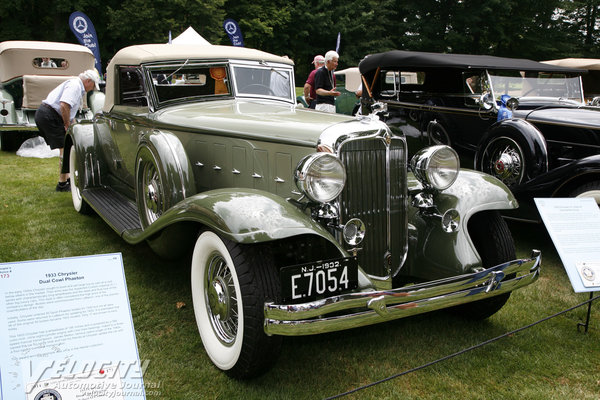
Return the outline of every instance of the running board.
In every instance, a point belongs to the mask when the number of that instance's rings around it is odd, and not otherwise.
[[[110,188],[90,188],[82,191],[82,196],[87,203],[116,231],[122,236],[123,232],[142,228],[139,217],[138,210],[136,204],[117,192]]]

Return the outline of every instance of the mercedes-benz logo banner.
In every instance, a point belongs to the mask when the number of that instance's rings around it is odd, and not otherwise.
[[[69,18],[69,25],[71,30],[78,40],[81,45],[85,46],[91,50],[95,58],[95,66],[101,77],[102,75],[102,68],[97,36],[94,26],[89,17],[82,12],[76,11],[71,14]]]

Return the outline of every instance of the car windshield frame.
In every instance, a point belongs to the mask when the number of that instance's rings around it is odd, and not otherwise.
[[[228,98],[233,97],[229,77],[227,61],[223,60],[217,60],[208,62],[188,60],[182,61],[171,61],[158,64],[144,65],[143,69],[147,79],[151,84],[147,90],[150,94],[157,109],[168,105]]]
[[[294,104],[295,95],[293,67],[289,65],[262,61],[214,60],[210,61],[181,60],[143,65],[144,73],[151,84],[148,91],[156,110],[170,105],[202,101],[211,101],[235,98],[255,98],[276,100]],[[276,80],[283,77],[283,82],[289,81],[289,86],[285,85],[277,91]],[[251,84],[253,90],[243,90]],[[216,90],[216,86],[220,86],[221,91]],[[268,85],[264,84],[269,79]],[[219,79],[222,83],[216,83]],[[162,75],[162,79],[157,78]]]
[[[261,61],[230,61],[232,84],[236,97],[247,98],[257,98],[283,101],[288,103],[295,104],[295,93],[293,67],[290,65]]]
[[[487,75],[492,91],[496,100],[500,100],[501,95],[507,94],[518,99],[551,98],[572,100],[580,103],[584,103],[584,94],[581,76],[577,74],[571,74],[560,72],[488,70]]]

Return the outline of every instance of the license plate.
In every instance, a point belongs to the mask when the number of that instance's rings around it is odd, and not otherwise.
[[[356,257],[349,257],[338,259],[328,260],[298,265],[283,267],[280,273],[283,300],[289,302],[309,301],[318,297],[316,296],[325,296],[356,288],[358,285],[358,263]]]

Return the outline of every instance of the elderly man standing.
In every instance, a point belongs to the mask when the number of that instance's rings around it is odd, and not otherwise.
[[[70,185],[68,173],[62,171],[63,163],[63,155],[65,136],[66,132],[74,119],[78,110],[82,108],[83,102],[83,96],[89,91],[93,89],[99,90],[99,73],[95,70],[91,69],[83,72],[76,78],[70,79],[62,83],[50,92],[46,99],[44,99],[35,114],[35,122],[41,135],[52,149],[60,148],[59,175],[58,183],[56,187],[56,191],[70,191]]]
[[[339,57],[338,53],[330,49],[325,55],[325,65],[317,70],[315,76],[316,104],[315,110],[335,113],[335,97],[339,96],[340,92],[335,90],[335,79],[334,70],[337,68]]]
[[[314,68],[310,73],[308,77],[304,86],[304,95],[305,99],[309,106],[309,108],[314,109],[316,104],[315,100],[316,96],[315,88],[315,84],[314,80],[317,70],[325,64],[325,60],[324,56],[320,55],[316,55],[313,60]]]

